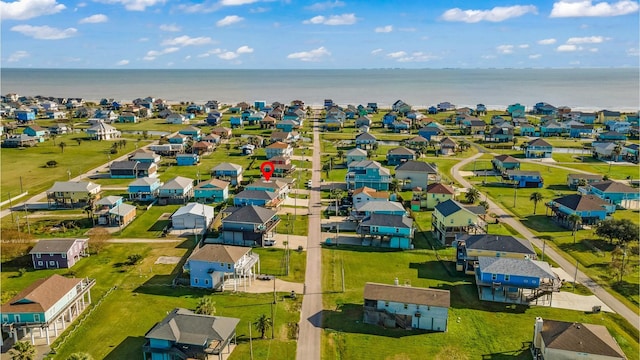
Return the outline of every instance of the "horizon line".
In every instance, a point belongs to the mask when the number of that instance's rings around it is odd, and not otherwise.
[[[457,67],[425,68],[371,67],[373,68],[125,68],[121,67],[105,68],[74,68],[58,67],[54,68],[40,67],[3,67],[2,70],[236,70],[241,71],[245,70],[252,71],[266,71],[270,70],[289,71],[301,71],[352,70],[410,70],[597,70],[624,70],[629,69],[640,70],[639,67],[628,65],[630,66],[606,67],[515,67]]]

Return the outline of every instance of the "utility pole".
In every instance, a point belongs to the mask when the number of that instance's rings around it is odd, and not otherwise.
[[[547,238],[543,239],[543,245],[542,252],[541,261],[544,261],[544,257],[546,245],[546,239]]]
[[[518,183],[514,184],[514,201],[513,206],[516,207],[517,195],[517,190],[518,184],[516,184]]]
[[[345,290],[345,281],[344,266],[343,259],[341,259],[341,271],[342,287],[342,291],[344,294]]]
[[[253,360],[253,350],[252,343],[251,322],[249,322],[249,331],[250,349],[250,359]]]
[[[26,223],[27,223],[28,231],[29,235],[31,235],[30,230],[30,225],[28,217],[27,207],[26,203],[24,203],[24,207]]]
[[[12,208],[13,207],[12,205],[12,201],[11,194],[12,193],[8,192],[9,199],[9,203],[10,205],[9,210],[11,214],[12,220],[13,223],[15,220]]]

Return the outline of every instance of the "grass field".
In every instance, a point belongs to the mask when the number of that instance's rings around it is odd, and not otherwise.
[[[322,359],[468,359],[490,358],[495,359],[531,359],[527,345],[531,341],[533,324],[537,315],[547,319],[603,324],[610,330],[630,359],[638,359],[638,332],[616,315],[605,313],[594,315],[576,311],[543,307],[514,306],[500,303],[480,302],[472,278],[456,273],[452,262],[439,262],[431,250],[419,250],[400,252],[346,246],[323,250],[323,267],[324,311]],[[431,333],[384,328],[362,323],[363,286],[368,281],[392,284],[395,278],[414,286],[439,288],[451,291],[448,331],[443,333]],[[346,292],[341,292],[341,269],[344,264]]]

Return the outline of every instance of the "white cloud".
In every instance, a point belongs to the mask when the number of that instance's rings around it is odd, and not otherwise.
[[[600,50],[597,48],[590,48],[589,51],[592,52],[597,52]]]
[[[104,23],[108,21],[108,17],[106,15],[102,14],[95,14],[84,18],[79,21],[80,24],[89,23]]]
[[[47,40],[58,40],[68,38],[73,36],[77,34],[77,29],[74,28],[60,29],[47,26],[18,25],[11,28],[11,31],[15,31],[21,33],[26,36],[32,37],[36,39]]]
[[[225,60],[231,60],[235,59],[240,55],[236,53],[231,51],[227,51],[218,55],[219,58]]]
[[[426,62],[438,58],[435,56],[430,54],[426,54],[422,52],[414,52],[409,55],[404,56],[397,58],[398,63],[399,62]]]
[[[640,56],[640,49],[636,48],[628,48],[626,52],[628,56],[632,56],[636,57]]]
[[[542,55],[540,54],[533,54],[528,56],[530,60],[531,59],[537,59],[542,57]]]
[[[463,10],[459,8],[450,9],[444,12],[441,18],[448,21],[475,23],[482,21],[499,22],[512,18],[519,17],[528,13],[537,14],[537,8],[533,5],[514,5],[516,6],[502,7],[495,7],[490,10]]]
[[[568,44],[584,44],[601,43],[608,39],[601,36],[591,36],[589,37],[574,37],[570,38],[565,42]]]
[[[167,39],[162,42],[163,46],[196,46],[208,44],[212,43],[212,39],[209,37],[197,37],[193,38],[185,35],[181,36],[171,39]]]
[[[215,23],[219,27],[227,26],[240,22],[244,20],[244,18],[236,15],[229,15],[220,20]]]
[[[537,41],[538,44],[543,45],[551,45],[556,43],[558,41],[554,38],[547,38],[549,39],[544,39]]]
[[[175,47],[170,47],[159,51],[155,50],[152,50],[148,51],[146,55],[143,59],[149,61],[155,60],[158,56],[175,52],[179,50],[181,48]]]
[[[250,4],[260,1],[258,0],[223,0],[219,3],[224,6],[238,6],[243,5]]]
[[[379,48],[377,49],[376,49],[372,51],[371,52],[372,55],[377,55],[381,53],[382,51],[383,53],[383,49]]]
[[[307,10],[316,11],[323,11],[338,7],[341,7],[345,6],[345,3],[341,1],[337,0],[336,1],[318,2],[306,7]]]
[[[148,7],[154,6],[160,4],[164,4],[167,0],[97,0],[100,2],[111,4],[120,4],[124,6],[126,10],[135,11],[144,11]]]
[[[380,27],[376,27],[375,30],[376,33],[388,33],[393,31],[393,26],[391,25],[385,25],[387,26]]]
[[[518,45],[518,48],[524,49],[529,48],[529,44],[522,44]]]
[[[124,59],[119,61],[116,63],[116,66],[124,66],[129,64],[131,62],[128,60]]]
[[[249,47],[245,45],[240,47],[236,50],[236,53],[240,54],[253,53],[254,49]]]
[[[220,59],[227,60],[233,60],[239,57],[240,55],[245,54],[253,53],[254,49],[246,45],[244,45],[233,51],[228,51],[224,50],[216,49],[205,54],[198,55],[201,57],[206,57],[212,54],[216,54]]]
[[[57,3],[56,0],[17,0],[19,1],[9,2],[0,1],[0,16],[2,20],[25,20],[45,15],[55,14],[65,9],[65,5]]]
[[[210,50],[205,53],[198,55],[199,58],[209,57],[211,55],[216,55],[222,53],[222,50],[218,48]]]
[[[303,21],[304,24],[311,24],[336,25],[351,25],[356,23],[357,19],[353,13],[349,13],[351,14],[333,15],[327,17],[319,15],[312,18],[308,20]]]
[[[407,56],[407,53],[404,51],[398,51],[396,52],[388,53],[387,56],[391,58],[397,59],[400,58]]]
[[[625,0],[610,3],[605,1],[594,4],[592,0],[582,0],[576,1],[562,0],[554,3],[550,16],[551,18],[558,17],[605,17],[625,15],[637,12],[639,8],[637,1]]]
[[[187,55],[184,59],[185,60],[190,60],[191,59],[191,55]]]
[[[332,55],[325,47],[320,47],[309,51],[298,52],[287,55],[287,59],[296,59],[307,62],[315,62],[320,61],[324,57]]]
[[[497,56],[495,55],[484,55],[480,57],[483,59],[488,60],[497,58]]]
[[[502,54],[509,54],[513,53],[514,47],[514,45],[500,45],[496,47],[496,49],[497,51]]]
[[[11,54],[7,60],[7,62],[17,62],[25,58],[27,58],[31,55],[26,51],[19,50],[21,51],[17,51]]]
[[[218,10],[221,8],[221,4],[217,3],[212,3],[209,1],[205,1],[204,3],[194,4],[182,4],[177,6],[177,9],[183,12],[187,13],[191,13],[204,14],[213,12]]]
[[[160,30],[170,32],[179,32],[181,29],[181,27],[177,25],[173,24],[161,24],[159,28]]]
[[[576,46],[578,45],[568,44],[564,44],[559,46],[558,46],[556,50],[559,52],[573,52],[577,51],[582,50],[582,47]]]

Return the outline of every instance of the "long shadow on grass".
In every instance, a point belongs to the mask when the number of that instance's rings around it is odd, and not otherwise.
[[[144,344],[146,340],[143,336],[134,337],[129,335],[126,339],[116,346],[113,344],[108,345],[115,348],[103,359],[108,360],[135,359],[141,359],[142,355],[141,351]]]
[[[525,218],[526,219],[521,220],[522,224],[531,229],[538,232],[558,232],[567,231],[567,229],[560,226],[545,215],[532,215]]]
[[[346,251],[362,252],[371,253],[400,252],[404,250],[400,249],[384,248],[364,246],[354,245],[327,245],[323,243],[321,246],[322,248],[327,249]]]
[[[521,348],[516,350],[503,351],[503,352],[487,354],[483,354],[482,357],[483,360],[487,360],[518,359],[531,359],[531,352],[530,350],[531,342],[523,342]]]
[[[363,309],[362,305],[358,304],[347,303],[340,306],[335,310],[323,310],[308,319],[312,323],[318,325],[321,319],[322,324],[321,327],[326,329],[349,333],[365,334],[397,338],[427,333],[427,331],[421,330],[413,330],[391,329],[376,325],[363,323]]]

